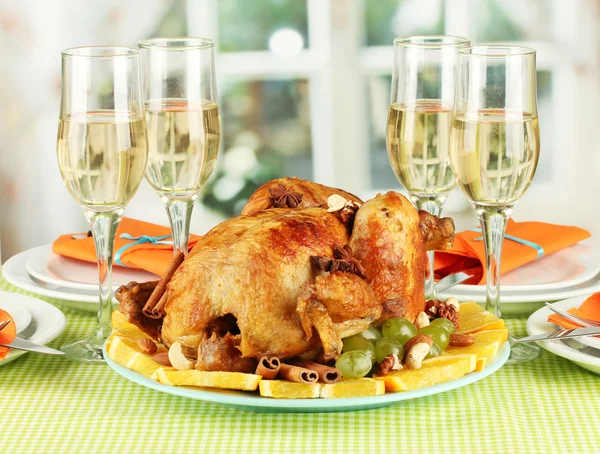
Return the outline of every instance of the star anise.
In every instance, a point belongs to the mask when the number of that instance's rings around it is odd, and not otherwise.
[[[351,247],[347,244],[342,247],[342,246],[335,244],[333,250],[333,258],[321,256],[310,256],[311,263],[319,269],[330,272],[341,271],[352,273],[364,279],[366,278],[364,268],[353,255]]]
[[[270,187],[268,190],[270,194],[271,198],[273,202],[273,206],[277,208],[286,208],[284,207],[294,208],[298,207],[303,197],[303,194],[293,192],[281,184],[280,184],[275,187]]]

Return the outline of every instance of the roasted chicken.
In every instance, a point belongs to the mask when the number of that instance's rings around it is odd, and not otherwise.
[[[286,178],[270,182],[258,189],[250,199],[241,216],[219,224],[200,239],[170,280],[165,295],[164,318],[151,321],[141,312],[155,283],[132,284],[119,288],[117,295],[121,310],[131,322],[167,346],[180,341],[187,357],[195,359],[198,370],[253,371],[259,358],[266,355],[287,358],[310,354],[326,361],[337,358],[341,352],[343,338],[363,331],[372,323],[398,315],[412,320],[425,308],[424,287],[427,247],[451,247],[454,231],[452,221],[419,213],[405,197],[392,191],[364,203],[351,194],[304,180]],[[333,193],[343,197],[353,209],[352,216],[341,216],[339,211],[328,210],[328,199]]]

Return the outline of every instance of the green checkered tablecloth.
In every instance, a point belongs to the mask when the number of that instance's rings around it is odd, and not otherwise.
[[[0,369],[0,453],[178,453],[197,452],[280,453],[395,452],[476,453],[507,452],[511,453],[600,452],[600,377],[544,350],[538,359],[530,363],[504,367],[493,375],[477,383],[442,394],[405,402],[381,409],[359,412],[318,414],[254,414],[160,393],[137,385],[116,374],[106,365],[88,366],[49,356],[27,354]],[[64,333],[50,345],[56,347],[86,335],[94,324],[94,317],[62,308],[67,318],[67,327]],[[525,319],[508,320],[509,328],[517,335],[524,334]],[[0,279],[0,290],[18,291]]]

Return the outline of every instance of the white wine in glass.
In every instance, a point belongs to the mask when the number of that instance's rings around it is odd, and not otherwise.
[[[103,362],[102,347],[111,330],[112,298],[112,285],[111,280],[114,237],[125,208],[137,190],[144,176],[147,158],[147,142],[143,111],[138,50],[121,47],[81,47],[64,50],[62,54],[62,73],[61,104],[57,142],[57,155],[60,172],[67,189],[82,208],[85,215],[90,223],[96,250],[99,273],[99,289],[100,293],[97,325],[87,338],[60,347],[69,359],[92,363]]]
[[[460,187],[471,203],[480,219],[486,254],[486,309],[500,318],[500,268],[502,248],[507,221],[514,206],[530,186],[537,167],[540,150],[540,140],[537,107],[535,50],[520,46],[483,45],[460,49],[450,152],[452,165]],[[540,353],[537,345],[516,343],[510,335],[511,355],[508,361],[514,363],[533,359]]]
[[[483,110],[471,115],[460,114],[454,120],[453,146],[455,150],[452,161],[460,187],[471,201],[480,205],[494,206],[499,205],[512,206],[518,201],[530,185],[537,167],[540,147],[538,116],[523,112],[506,112],[499,110]]]
[[[455,81],[455,70],[458,59],[458,50],[469,45],[469,40],[460,37],[431,35],[402,37],[394,39],[394,62],[391,92],[391,99],[386,131],[388,157],[396,177],[408,192],[411,200],[418,208],[436,216],[440,215],[447,197],[456,184],[449,157],[450,137],[453,116]],[[434,299],[434,251],[428,251],[429,264],[425,284],[425,297]]]
[[[187,256],[190,220],[195,200],[216,166],[220,137],[220,118],[216,98],[216,86],[214,64],[214,42],[204,38],[185,37],[181,38],[157,38],[141,41],[139,45],[143,59],[145,106],[149,151],[149,164],[146,175],[148,181],[158,194],[166,209],[171,223],[174,254],[180,252]]]
[[[57,154],[62,177],[70,193],[80,205],[92,210],[109,210],[126,206],[136,192],[145,172],[147,152],[145,127],[142,115],[131,115],[127,112],[119,113],[98,111],[73,115],[59,121],[59,127],[57,145]]]
[[[422,100],[411,104],[403,103],[394,104],[390,107],[387,126],[387,139],[390,163],[395,174],[409,192],[416,197],[425,197],[437,194],[443,195],[449,193],[457,183],[449,159],[449,139],[453,115],[452,106],[445,106],[439,101],[426,101]]]
[[[197,193],[208,179],[216,167],[220,136],[220,118],[217,104],[210,101],[202,101],[194,103],[178,100],[163,100],[158,104],[146,103],[146,120],[149,143],[149,160],[147,172],[147,178],[149,182],[159,194],[167,196],[174,193],[180,196],[191,196]]]

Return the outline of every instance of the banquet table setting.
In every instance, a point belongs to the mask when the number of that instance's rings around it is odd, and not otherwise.
[[[468,39],[452,36],[413,36],[394,39],[394,63],[387,131],[388,158],[403,191],[390,191],[365,200],[342,189],[287,175],[260,184],[238,214],[201,235],[190,234],[190,217],[202,189],[217,165],[221,127],[215,81],[214,42],[205,38],[156,38],[140,41],[138,48],[93,46],[63,50],[57,158],[62,180],[90,223],[89,232],[64,232],[51,243],[23,250],[2,263],[0,283],[0,447],[6,452],[486,452],[599,452],[600,421],[594,414],[600,403],[600,255],[585,227],[511,218],[512,211],[533,180],[541,152],[537,113],[535,49],[512,45],[472,45]],[[152,185],[166,211],[165,226],[123,216],[143,177]],[[458,186],[479,218],[480,225],[458,232],[452,219],[442,214],[446,198]]]

